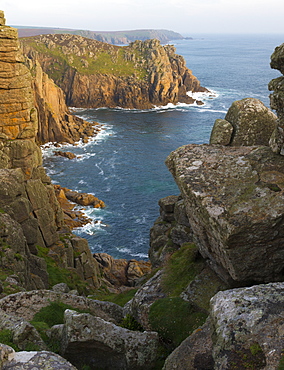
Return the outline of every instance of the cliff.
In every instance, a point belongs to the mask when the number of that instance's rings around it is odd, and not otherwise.
[[[176,54],[173,46],[162,46],[158,40],[136,41],[125,47],[114,46],[78,36],[70,35],[42,35],[21,40],[24,52],[28,57],[35,52],[38,60],[43,69],[66,94],[66,102],[68,106],[83,107],[116,107],[146,109],[161,105],[180,102],[193,103],[194,99],[187,95],[187,91],[198,92],[207,90],[201,86],[198,80],[186,66],[183,57]]]
[[[53,186],[42,165],[41,151],[36,142],[38,131],[38,122],[37,111],[34,104],[34,96],[32,86],[32,78],[29,70],[25,64],[25,60],[20,50],[17,33],[15,29],[5,26],[4,12],[0,12],[0,41],[1,45],[0,56],[0,176],[1,185],[0,194],[0,252],[1,256],[0,267],[3,284],[3,289],[9,288],[11,280],[8,276],[13,275],[12,284],[14,290],[22,289],[47,288],[55,282],[50,269],[64,270],[74,288],[80,279],[88,281],[90,288],[99,285],[97,276],[98,268],[96,261],[92,258],[87,243],[71,234],[64,224],[62,211],[56,198]],[[61,260],[59,264],[54,263],[56,259]],[[50,252],[55,259],[50,258]]]
[[[65,94],[42,69],[34,54],[31,54],[29,58],[25,57],[25,63],[28,67],[32,75],[32,85],[34,96],[34,103],[38,113],[38,129],[36,137],[37,143],[41,144],[49,142],[63,142],[72,143],[77,142],[81,139],[85,142],[87,142],[89,137],[95,136],[100,131],[99,126],[96,122],[88,122],[76,116],[71,114],[65,102]]]
[[[25,37],[41,35],[46,34],[72,34],[81,36],[107,43],[112,44],[128,44],[131,42],[138,40],[144,41],[150,39],[157,39],[162,43],[166,43],[172,40],[176,40],[185,39],[182,35],[176,32],[168,30],[157,30],[153,29],[145,30],[114,31],[110,32],[101,32],[86,30],[54,29],[56,28],[38,28],[18,27],[14,26],[18,29],[19,37]]]

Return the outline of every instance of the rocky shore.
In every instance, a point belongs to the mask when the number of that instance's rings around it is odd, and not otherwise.
[[[101,201],[88,194],[78,194],[69,190],[53,186],[42,165],[41,151],[36,143],[51,139],[67,142],[93,134],[82,121],[78,122],[68,112],[62,93],[44,74],[37,63],[38,54],[33,62],[25,59],[21,53],[16,30],[5,26],[4,13],[0,11],[0,220],[0,369],[148,369],[280,369],[284,362],[283,249],[284,192],[283,76],[270,83],[272,105],[277,117],[257,99],[247,98],[233,103],[224,120],[215,121],[209,145],[186,145],[169,154],[166,163],[182,193],[159,200],[160,215],[150,231],[151,243],[149,253],[150,262],[117,260],[103,253],[91,254],[87,241],[72,234],[67,218],[72,218],[67,199],[83,205],[104,206]],[[150,52],[145,63],[157,66],[151,53],[169,57],[172,63],[177,58],[171,49],[163,49],[155,40],[146,42]],[[281,44],[272,56],[271,66],[283,72],[284,48]],[[135,42],[131,50],[145,50],[145,43]],[[162,82],[152,70],[153,81],[161,88]],[[161,98],[166,90],[160,89],[158,98],[153,89],[153,101]],[[52,103],[48,91],[55,91]],[[181,96],[186,84],[179,91],[173,90]]]

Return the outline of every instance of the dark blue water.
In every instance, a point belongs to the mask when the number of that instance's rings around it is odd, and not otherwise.
[[[274,48],[284,42],[284,35],[233,36],[215,35],[196,35],[194,40],[183,40],[174,42],[178,53],[184,56],[188,66],[198,78],[204,86],[214,91],[214,98],[207,95],[204,106],[192,106],[186,105],[172,106],[146,111],[114,109],[94,109],[77,111],[78,115],[88,120],[94,120],[104,124],[105,130],[92,142],[87,145],[80,145],[76,147],[69,146],[65,149],[82,157],[71,161],[60,157],[46,156],[44,163],[54,182],[78,191],[93,193],[99,198],[105,201],[107,207],[101,210],[87,209],[86,214],[100,223],[92,223],[77,231],[77,234],[88,239],[92,252],[106,252],[117,258],[146,258],[149,246],[149,230],[159,213],[157,200],[168,195],[180,193],[164,163],[168,154],[179,146],[190,143],[204,143],[208,142],[212,126],[216,118],[223,118],[233,101],[248,97],[259,98],[269,107],[267,84],[271,79],[280,76],[279,72],[270,69],[269,62]]]

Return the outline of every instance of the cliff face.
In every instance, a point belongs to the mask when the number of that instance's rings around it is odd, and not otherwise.
[[[29,69],[25,66],[23,55],[21,54],[16,30],[5,25],[4,12],[0,12],[0,145],[0,179],[1,183],[0,194],[0,272],[2,276],[15,275],[20,286],[28,289],[48,287],[49,274],[45,260],[37,255],[40,248],[47,251],[51,251],[61,264],[60,268],[70,268],[93,286],[97,284],[96,268],[97,264],[92,258],[86,242],[72,236],[63,244],[58,235],[64,232],[63,216],[62,211],[56,199],[53,186],[42,165],[42,158],[40,149],[36,143],[36,137],[38,130],[38,123],[37,112],[34,105],[34,97],[32,87],[32,79]]]
[[[29,57],[35,50],[38,59],[43,69],[65,93],[67,105],[79,107],[100,107],[104,106],[113,107],[119,106],[126,108],[150,108],[156,105],[163,105],[180,102],[193,103],[193,99],[186,94],[187,91],[208,91],[202,87],[197,79],[186,66],[183,57],[175,54],[175,48],[171,46],[161,46],[159,40],[136,41],[125,47],[114,46],[78,36],[70,35],[44,35],[36,37],[22,39],[24,53]]]
[[[73,143],[82,139],[87,142],[89,136],[94,136],[97,130],[95,127],[96,123],[87,122],[82,119],[71,114],[68,109],[65,102],[65,94],[42,69],[34,54],[31,54],[29,58],[26,58],[26,62],[32,74],[32,85],[33,89],[35,106],[38,112],[38,129],[36,137],[36,141],[41,144],[48,142],[64,142]]]

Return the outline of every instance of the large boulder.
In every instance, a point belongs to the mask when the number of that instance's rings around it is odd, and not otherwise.
[[[239,101],[233,102],[226,115],[224,120],[218,119],[216,120],[211,133],[210,144],[229,145],[234,146],[269,145],[269,141],[272,134],[276,127],[277,116],[259,100],[254,98],[246,98]]]
[[[32,320],[35,314],[42,308],[48,306],[52,302],[61,302],[79,310],[86,311],[105,320],[111,321],[117,323],[121,321],[123,317],[123,308],[111,302],[94,300],[73,294],[47,290],[35,290],[37,291],[22,292],[10,295],[0,299],[0,309],[4,311],[7,314],[12,314],[26,320]]]
[[[74,364],[86,363],[93,368],[116,369],[152,369],[156,359],[159,339],[157,333],[153,332],[137,332],[126,329],[89,314],[81,314],[71,310],[65,310],[62,344],[62,354]]]
[[[187,215],[194,234],[197,245],[203,257],[209,261],[210,265],[227,283],[235,285],[256,282],[269,282],[283,279],[284,247],[283,242],[284,230],[283,225],[284,213],[284,158],[272,153],[269,147],[227,147],[200,145],[186,145],[171,153],[166,162],[181,191],[186,207]]]
[[[278,369],[279,362],[283,352],[284,324],[284,283],[270,283],[272,284],[254,286],[245,288],[235,289],[217,293],[211,300],[211,315],[213,334],[213,355],[215,363],[215,369],[232,369],[235,363],[238,369],[254,368],[255,369]]]

